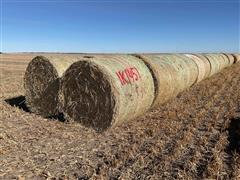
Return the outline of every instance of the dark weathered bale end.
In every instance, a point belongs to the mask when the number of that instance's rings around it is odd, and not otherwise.
[[[152,76],[148,68],[142,61],[135,57],[126,55],[110,55],[106,56],[98,56],[77,62],[73,63],[64,74],[62,78],[62,86],[61,86],[63,97],[62,102],[63,110],[67,117],[79,122],[85,126],[90,127],[98,131],[102,131],[110,127],[125,123],[145,113],[152,105],[154,97],[154,84]]]
[[[70,66],[73,62],[78,60],[78,56],[72,56],[56,55],[54,56],[37,56],[29,63],[25,73],[24,80],[24,84],[26,100],[27,105],[31,111],[44,117],[47,117],[59,114],[59,94],[60,78],[65,70]]]

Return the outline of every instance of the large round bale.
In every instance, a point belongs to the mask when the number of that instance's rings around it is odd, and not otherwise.
[[[182,62],[184,63],[180,66],[182,67],[184,71],[186,71],[187,78],[186,78],[187,80],[185,84],[185,86],[183,90],[192,86],[197,82],[198,74],[199,74],[198,69],[198,67],[196,63],[189,57],[188,57],[184,54],[174,54],[172,55],[176,57],[176,62],[184,61]]]
[[[236,53],[231,55],[235,56],[234,57],[234,63],[239,63],[240,61],[240,54]]]
[[[63,55],[54,55],[50,56],[38,56],[32,59],[33,60],[29,63],[25,72],[24,80],[24,84],[26,99],[26,103],[31,111],[44,117],[47,117],[57,115],[59,112],[59,94],[60,78],[68,67],[74,62],[78,60],[81,57],[72,55],[73,56],[67,55],[69,56]]]
[[[181,77],[179,76],[178,75],[178,71],[176,71],[176,67],[171,65],[171,63],[167,62],[166,61],[167,57],[163,56],[151,55],[141,54],[143,55],[134,55],[137,57],[143,60],[150,70],[154,79],[155,85],[155,98],[154,102],[153,107],[155,107],[159,104],[165,102],[170,99],[170,98],[175,97],[179,90],[177,89],[176,88],[174,83],[176,83],[175,80],[176,76],[178,79],[177,83],[178,82],[182,81]]]
[[[223,68],[230,66],[231,64],[230,60],[226,54],[222,53],[218,54],[221,56],[224,62]]]
[[[204,54],[205,57],[207,57],[211,65],[211,71],[209,76],[213,76],[212,75],[217,73],[225,67],[227,66],[228,62],[229,61],[227,61],[219,54]]]
[[[85,126],[90,127],[98,131],[102,131],[110,127],[124,123],[133,119],[145,113],[151,106],[153,102],[155,90],[153,78],[148,68],[144,63],[144,62],[135,57],[128,55],[116,55],[100,56],[102,55],[83,60],[73,63],[64,74],[62,78],[62,83],[61,87],[63,96],[62,106],[66,117],[79,122]]]
[[[198,69],[198,73],[197,82],[199,82],[208,77],[208,76],[210,72],[210,66],[209,61],[205,58],[198,57],[197,55],[191,54],[185,54],[185,55],[193,60],[197,65]]]
[[[156,96],[152,107],[156,107],[161,104],[165,102],[171,98],[175,97],[178,93],[191,86],[195,83],[197,79],[198,73],[197,65],[189,58],[184,55],[176,54],[141,54],[136,56],[143,60],[147,66],[151,69],[153,76],[156,81]]]
[[[234,65],[234,56],[233,55],[228,53],[224,53],[223,55],[224,55],[228,58],[229,64],[230,67],[233,63]]]
[[[211,65],[209,59],[203,55],[198,53],[199,54],[193,54],[196,56],[201,59],[201,60],[205,62],[206,77],[209,77],[211,72]]]

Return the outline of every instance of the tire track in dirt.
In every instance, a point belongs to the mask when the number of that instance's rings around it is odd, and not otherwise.
[[[194,132],[191,132],[192,128],[189,128],[187,133],[185,133],[185,137],[176,143],[178,144],[176,148],[173,152],[172,154],[166,154],[165,158],[160,160],[166,163],[163,164],[165,165],[157,164],[152,164],[155,160],[155,157],[153,161],[153,162],[148,163],[153,165],[153,167],[159,166],[158,167],[160,173],[161,170],[162,174],[162,178],[169,178],[169,173],[170,175],[172,171],[169,167],[172,163],[172,160],[176,158],[179,154],[180,153],[185,149],[181,148],[184,147],[189,144],[194,136],[193,137]],[[204,133],[207,128],[206,124],[207,122],[207,120],[205,119],[202,121],[198,121],[196,125],[198,127],[197,130],[195,130],[199,135],[199,132],[203,131]],[[190,139],[188,135],[192,136],[190,137]],[[201,135],[201,139],[202,137],[204,135]],[[206,134],[207,136],[210,134]],[[160,156],[156,156],[156,158],[158,157]],[[194,154],[193,151],[192,154]],[[169,171],[170,169],[171,171]],[[161,155],[162,157],[162,154]]]
[[[191,143],[187,146],[186,147],[182,154],[172,163],[172,166],[169,171],[171,172],[171,176],[177,178],[182,175],[180,175],[179,170],[182,171],[186,169],[191,169],[192,167],[191,159],[192,161],[193,159],[193,158],[197,153],[197,149],[195,148],[199,143],[200,139],[199,134],[203,134],[201,133],[201,129],[205,129],[212,126],[213,128],[214,129],[210,131],[216,131],[220,133],[226,129],[226,120],[223,120],[223,118],[221,119],[215,123],[215,121],[211,122],[206,121],[206,120],[202,122],[195,132],[193,132],[194,134],[194,138]],[[221,90],[217,92],[216,97],[220,97],[224,95],[223,93],[226,87],[226,85],[224,85],[221,89]],[[218,111],[221,112],[217,115],[218,117],[221,113],[223,117],[229,110],[229,106],[228,108],[224,108],[224,111]],[[210,109],[215,106],[217,106],[218,102],[216,102],[215,105],[213,103],[212,107],[209,107]],[[211,140],[211,136],[209,140],[206,141],[213,141],[212,142],[212,144],[217,143],[212,140]],[[204,135],[200,135],[202,139],[202,136],[206,136],[207,131]],[[215,101],[218,100],[217,98]],[[221,101],[222,100],[218,101],[221,102]]]
[[[224,92],[219,96],[218,101],[222,108],[220,111],[216,112],[216,116],[217,124],[215,128],[219,133],[219,137],[220,136],[224,135],[222,134],[229,135],[229,133],[225,133],[221,132],[229,130],[227,129],[231,121],[229,118],[226,118],[228,112],[228,117],[231,116],[230,111],[231,111],[231,107],[229,101],[228,103],[224,103],[224,99],[220,97],[222,97],[226,96],[226,92]],[[205,157],[206,152],[202,152],[203,156],[203,159],[199,161],[198,171],[198,177],[209,177],[213,172],[207,174],[207,171],[206,173],[204,172],[208,169],[212,169],[208,167],[214,162],[214,151],[211,151],[211,158]],[[234,168],[232,165],[233,160],[231,156],[232,156],[231,153],[227,152],[227,158],[222,157],[221,161],[225,164],[223,166],[219,163],[217,164],[221,166],[221,167],[219,167],[224,169],[220,170],[220,174],[223,172],[229,172],[227,173],[223,173],[221,178],[228,178],[232,179],[233,178],[233,174]],[[240,101],[239,95],[235,92],[237,91],[232,91],[231,95],[231,97],[229,93],[227,96],[229,97],[227,99],[231,102],[235,102],[235,107],[238,106],[238,102]],[[240,78],[233,78],[231,84],[235,84],[236,88],[240,82]],[[226,149],[229,143],[225,142],[225,147],[224,149],[222,145],[219,146],[221,147],[220,151],[222,151],[223,155],[225,150],[225,155],[226,153]],[[210,148],[212,146],[211,141],[212,143],[214,138],[209,140],[210,144]],[[222,112],[226,111],[225,112],[225,113]],[[200,162],[202,161],[203,163]]]

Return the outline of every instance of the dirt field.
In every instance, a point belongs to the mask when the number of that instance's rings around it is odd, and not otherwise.
[[[175,178],[186,179],[218,178],[227,179],[240,179],[240,173],[240,70],[240,63],[228,68],[210,78],[203,81],[182,93],[178,97],[134,121],[122,126],[108,130],[102,134],[98,134],[75,123],[64,122],[63,116],[56,119],[45,119],[29,112],[24,102],[23,75],[28,62],[33,55],[2,55],[0,62],[0,147],[0,179],[44,179],[48,178],[65,179],[102,179],[146,179],[158,179],[162,178],[171,179]]]

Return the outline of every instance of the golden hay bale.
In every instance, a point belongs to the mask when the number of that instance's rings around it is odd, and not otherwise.
[[[62,84],[61,86],[63,97],[62,101],[64,113],[69,117],[87,127],[90,127],[98,131],[102,131],[109,127],[121,124],[131,120],[145,113],[152,105],[154,97],[154,81],[148,68],[144,63],[144,62],[135,57],[127,55],[113,55],[103,56],[95,56],[86,60],[83,60],[73,63],[64,74],[62,78]]]
[[[211,65],[211,71],[209,76],[213,76],[212,75],[217,73],[221,70],[227,66],[228,62],[229,61],[227,61],[219,54],[202,54],[206,57],[207,57]]]
[[[185,62],[188,73],[188,79],[187,83],[188,82],[185,89],[192,86],[193,85],[197,82],[197,78],[199,73],[197,64],[190,58],[185,56],[184,54],[176,54],[178,60],[178,58],[181,58]]]
[[[198,68],[198,72],[197,83],[208,77],[208,76],[210,72],[210,66],[209,61],[205,58],[198,57],[197,55],[193,54],[185,54],[186,56],[190,58],[197,64]]]
[[[183,55],[177,54],[143,54],[139,55],[135,55],[142,59],[151,70],[155,79],[156,79],[157,84],[156,85],[156,96],[152,107],[156,107],[160,104],[165,102],[171,98],[175,97],[178,93],[189,87],[195,83],[197,79],[198,73],[197,65],[189,58]]]
[[[222,53],[218,54],[222,57],[223,61],[224,61],[223,68],[227,67],[231,65],[231,63],[227,55]]]
[[[234,65],[234,56],[233,55],[228,53],[224,53],[223,55],[224,55],[228,58],[229,64],[230,67],[233,63]]]
[[[174,83],[174,77],[178,77],[178,75],[176,69],[168,62],[164,61],[164,59],[168,59],[166,57],[154,55],[145,55],[141,54],[143,55],[134,55],[136,56],[144,61],[151,71],[154,79],[155,85],[155,98],[154,102],[153,107],[156,107],[161,101],[161,103],[165,102],[177,94],[176,89]]]
[[[240,61],[240,54],[238,53],[232,54],[234,57],[234,63],[239,63]]]
[[[193,54],[196,56],[201,59],[201,60],[205,62],[206,77],[209,77],[211,72],[211,66],[210,62],[208,58],[201,54]]]
[[[64,72],[73,62],[78,60],[79,57],[74,55],[70,56],[62,55],[51,55],[49,56],[38,56],[32,59],[27,68],[25,72],[24,80],[24,84],[26,99],[26,103],[28,107],[29,107],[31,111],[44,117],[47,117],[59,114],[59,94],[60,78]]]

